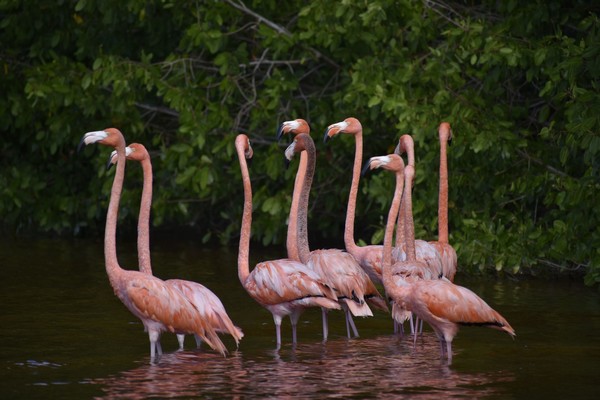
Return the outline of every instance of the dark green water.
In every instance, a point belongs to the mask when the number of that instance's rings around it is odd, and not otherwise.
[[[202,282],[220,297],[234,322],[244,330],[245,336],[238,351],[230,338],[224,339],[231,353],[226,359],[207,349],[195,350],[191,336],[186,341],[188,351],[178,352],[175,335],[163,334],[162,344],[166,354],[155,364],[150,363],[148,339],[140,322],[132,316],[112,293],[103,265],[102,241],[84,241],[5,239],[0,243],[0,343],[0,394],[4,398],[162,398],[166,397],[239,398],[469,398],[597,398],[600,393],[600,296],[597,290],[569,281],[498,281],[458,277],[458,283],[473,290],[508,319],[517,332],[516,340],[498,331],[482,328],[462,328],[454,343],[454,363],[449,367],[439,358],[439,344],[428,327],[414,348],[410,339],[392,335],[392,324],[389,315],[377,313],[374,318],[356,320],[361,338],[346,340],[342,313],[330,313],[330,339],[322,344],[320,311],[312,310],[303,314],[299,327],[299,344],[293,349],[288,319],[283,323],[283,348],[275,352],[274,329],[271,315],[247,296],[237,278],[237,248],[210,250],[192,242],[178,242],[174,239],[153,241],[153,264],[156,275],[164,279],[177,277]],[[120,265],[131,268],[137,266],[135,242],[119,246]],[[283,257],[283,252],[259,250],[251,254],[255,261]]]

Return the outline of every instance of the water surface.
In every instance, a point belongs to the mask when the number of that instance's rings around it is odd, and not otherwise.
[[[231,338],[223,338],[231,353],[225,358],[205,347],[197,351],[191,337],[186,338],[186,351],[178,352],[175,335],[164,334],[161,341],[166,354],[153,364],[149,358],[149,342],[141,323],[130,314],[112,292],[104,268],[101,240],[4,239],[0,244],[0,279],[2,283],[0,317],[0,387],[3,398],[148,398],[152,397],[257,398],[466,398],[596,398],[600,393],[598,370],[600,366],[600,296],[598,291],[568,280],[554,281],[475,279],[458,275],[457,282],[473,290],[508,319],[517,332],[516,340],[496,330],[471,327],[462,328],[453,343],[454,359],[450,367],[440,357],[437,339],[428,327],[414,347],[410,338],[393,335],[390,316],[377,311],[375,317],[356,320],[361,338],[349,340],[345,336],[345,324],[341,313],[330,313],[330,338],[322,343],[320,310],[308,310],[299,322],[299,345],[292,347],[289,320],[283,321],[283,347],[276,352],[273,321],[270,314],[248,296],[237,279],[237,248],[207,249],[192,241],[162,239],[153,241],[153,268],[158,277],[190,279],[204,284],[220,297],[234,322],[244,330],[245,336],[237,350]],[[120,242],[119,259],[122,266],[132,269],[137,265],[134,241]],[[256,261],[283,257],[281,249],[257,249],[250,255]]]

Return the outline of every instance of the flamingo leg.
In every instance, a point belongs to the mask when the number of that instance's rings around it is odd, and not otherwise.
[[[452,362],[452,342],[450,341],[446,341],[446,348],[448,364],[451,364]]]
[[[292,343],[296,345],[297,339],[297,324],[300,316],[300,312],[299,311],[295,311],[290,314],[290,319],[292,327]]]
[[[197,347],[198,350],[201,347],[202,343],[202,339],[196,334],[194,335]]]
[[[281,346],[281,324],[282,320],[281,316],[273,315],[276,331],[276,338],[277,350],[279,350]]]
[[[323,340],[326,341],[328,337],[328,311],[326,308],[322,308],[322,313],[323,333]]]
[[[162,355],[162,348],[160,344],[160,333],[156,331],[153,330],[148,332],[149,336],[150,344],[151,355],[151,359],[153,359],[158,356]]]
[[[348,329],[348,323],[352,329],[353,334],[354,332],[354,337],[359,337],[358,332],[358,330],[356,330],[356,325],[354,325],[354,320],[352,317],[352,313],[351,315],[350,310],[347,310],[346,313],[346,329]],[[350,331],[348,331],[348,338],[350,338]]]
[[[179,345],[179,350],[184,350],[184,343],[185,335],[183,334],[178,334],[176,335]]]

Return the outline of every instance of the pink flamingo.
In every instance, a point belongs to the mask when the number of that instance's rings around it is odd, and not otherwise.
[[[336,291],[337,297],[345,313],[346,320],[347,334],[350,339],[350,328],[357,337],[358,332],[351,316],[373,316],[372,312],[366,302],[380,309],[387,311],[387,305],[369,278],[350,254],[339,249],[316,250],[311,252],[308,245],[307,222],[307,211],[309,196],[315,169],[316,152],[313,140],[307,133],[297,134],[292,143],[285,151],[285,156],[289,162],[295,153],[307,154],[303,169],[299,169],[294,194],[294,202],[298,202],[297,211],[297,219],[290,215],[290,221],[296,219],[297,231],[296,250],[301,261],[316,272]],[[323,309],[323,333],[326,340],[328,331],[327,312]],[[297,192],[301,187],[301,194]]]
[[[447,278],[443,254],[439,251],[439,247],[432,242],[428,242],[424,240],[416,239],[415,243],[417,255],[417,259],[422,260],[429,266],[434,273],[441,275]],[[407,259],[401,244],[404,240],[404,222],[406,219],[404,215],[404,207],[401,203],[398,218],[398,224],[396,227],[396,247],[392,250],[392,255],[395,259],[400,260]],[[408,158],[408,165],[415,167],[415,146],[412,136],[408,135],[402,135],[394,152],[400,155],[407,152]],[[446,201],[446,211],[448,204]]]
[[[152,187],[153,177],[151,161],[148,151],[142,144],[133,143],[126,147],[126,156],[127,160],[140,162],[143,172],[143,184],[138,221],[138,235],[137,242],[138,258],[140,271],[152,275],[149,236],[149,223],[152,199]],[[191,281],[178,279],[169,279],[164,282],[177,289],[196,306],[202,316],[217,332],[230,334],[234,338],[237,347],[243,335],[242,329],[235,326],[228,315],[220,299],[210,290],[199,283]],[[178,344],[183,351],[185,334],[177,334]],[[203,341],[198,335],[194,335],[198,349]],[[115,164],[117,155],[114,150],[111,156],[111,162]]]
[[[333,290],[317,276],[317,274],[298,261],[287,259],[259,262],[250,273],[249,268],[249,247],[252,218],[252,189],[246,159],[251,158],[253,154],[248,137],[240,133],[236,138],[235,143],[241,169],[244,191],[244,203],[238,257],[238,275],[241,283],[251,297],[272,313],[276,329],[277,350],[281,344],[281,319],[289,314],[292,326],[293,343],[296,343],[296,326],[300,315],[305,308],[314,306],[329,309],[340,309],[336,296]]]
[[[452,341],[458,331],[460,325],[468,325],[485,326],[504,331],[514,337],[515,333],[513,329],[503,317],[478,296],[468,289],[454,284],[445,279],[431,280],[416,279],[411,281],[398,275],[393,275],[392,271],[402,269],[410,270],[416,268],[422,268],[423,264],[416,259],[414,248],[414,226],[412,222],[412,208],[411,187],[414,176],[414,167],[408,164],[404,169],[404,186],[403,201],[406,214],[406,225],[405,232],[407,248],[407,260],[392,265],[392,246],[393,224],[397,218],[398,208],[395,204],[390,210],[386,227],[384,243],[384,260],[383,281],[386,292],[395,302],[397,317],[407,318],[410,311],[430,325],[440,340],[442,358],[446,354],[449,364],[452,360]]]
[[[107,214],[104,243],[105,265],[108,277],[115,294],[132,313],[141,320],[149,336],[151,356],[152,359],[161,354],[160,336],[162,332],[168,331],[181,334],[196,334],[212,348],[225,355],[227,350],[210,324],[203,320],[197,308],[177,290],[158,278],[142,272],[122,269],[118,263],[116,247],[116,231],[118,212],[124,177],[126,159],[125,140],[120,131],[114,128],[110,128],[100,131],[86,132],[78,148],[93,143],[97,143],[116,148],[118,161],[115,176],[113,182]]]
[[[438,240],[428,242],[436,248],[441,257],[444,276],[451,281],[453,281],[457,270],[457,255],[455,249],[449,244],[448,221],[448,178],[447,155],[447,148],[446,144],[450,144],[452,139],[452,130],[449,123],[443,121],[438,128],[440,147],[440,161],[439,174],[440,178],[439,185],[438,216]]]
[[[428,242],[423,240],[415,240],[416,257],[426,263],[436,277],[443,275],[443,264],[442,259],[436,247]],[[404,226],[405,220],[403,204],[400,204],[400,208],[396,230],[396,245],[393,250],[393,256],[395,260],[406,260],[405,251],[402,244],[404,240]],[[408,164],[415,168],[414,145],[413,138],[406,134],[401,136],[397,147],[395,153],[400,155],[405,152],[408,154]]]

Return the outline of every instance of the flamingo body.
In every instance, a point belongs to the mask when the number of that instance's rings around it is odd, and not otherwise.
[[[242,133],[236,137],[235,145],[240,165],[244,190],[244,204],[238,256],[238,276],[243,287],[252,298],[272,313],[276,329],[277,349],[281,344],[281,324],[282,318],[289,315],[292,323],[293,343],[296,343],[296,327],[300,314],[306,307],[317,306],[327,309],[340,309],[334,292],[321,278],[299,261],[284,259],[260,262],[250,272],[249,265],[249,247],[252,218],[252,188],[246,158],[251,158],[253,154],[248,137]]]
[[[225,355],[227,350],[212,327],[203,321],[198,309],[177,290],[171,287],[158,278],[146,273],[122,269],[118,263],[116,247],[116,230],[119,204],[122,190],[125,170],[126,157],[125,140],[120,131],[114,128],[109,128],[102,131],[87,132],[82,139],[79,147],[89,144],[97,143],[115,148],[118,162],[113,184],[107,213],[104,244],[105,266],[109,280],[115,294],[122,302],[130,312],[141,320],[149,336],[151,348],[151,358],[162,353],[159,339],[161,334],[166,331],[177,333],[196,334],[209,344],[213,348]]]
[[[238,346],[243,334],[242,330],[233,324],[218,296],[209,289],[196,282],[177,279],[171,279],[164,282],[168,285],[178,290],[195,306],[205,322],[212,326],[217,332],[230,334]],[[126,149],[126,160],[136,161],[141,164],[143,172],[143,185],[138,222],[138,238],[137,243],[139,268],[141,272],[152,275],[152,269],[150,252],[149,227],[150,214],[152,199],[152,186],[153,176],[150,156],[144,145],[137,143],[131,143]],[[180,348],[184,348],[184,335],[178,332],[177,336]],[[112,165],[117,163],[117,152],[113,151],[110,158]],[[194,335],[198,348],[203,340],[199,335]]]

